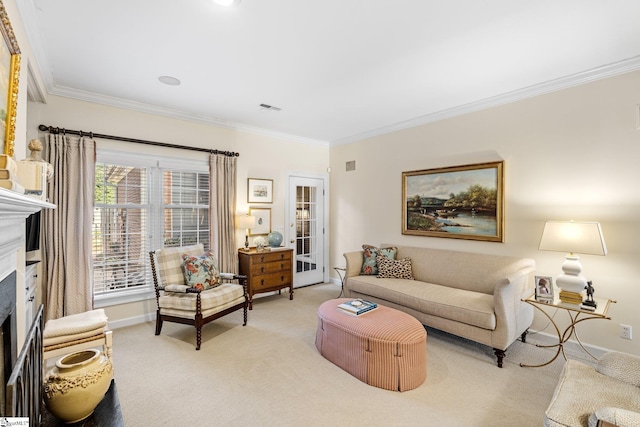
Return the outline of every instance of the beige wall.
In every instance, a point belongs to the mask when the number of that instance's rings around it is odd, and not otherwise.
[[[637,313],[637,304],[640,299],[640,197],[640,133],[638,119],[638,105],[640,101],[640,72],[635,72],[514,103],[345,145],[331,148],[331,266],[345,265],[342,253],[358,249],[364,243],[395,242],[399,244],[531,257],[538,261],[537,275],[558,277],[564,254],[537,250],[544,222],[551,219],[595,220],[601,222],[609,253],[606,257],[585,255],[581,257],[584,275],[593,280],[597,296],[615,299],[619,302],[609,311],[613,321],[592,320],[579,325],[580,338],[592,345],[640,354],[640,319]],[[401,235],[401,172],[474,163],[500,159],[505,161],[505,242],[497,243]],[[619,338],[619,323],[634,326],[636,336],[633,342]],[[537,314],[533,329],[543,329],[547,323]],[[345,173],[345,162],[356,160],[356,171]],[[564,323],[567,313],[561,312],[555,317]],[[544,332],[553,333],[553,326],[548,326]]]
[[[346,145],[327,148],[205,125],[50,96],[46,105],[30,103],[27,116],[27,64],[35,62],[17,11],[15,0],[4,0],[22,51],[22,67],[16,131],[16,159],[25,158],[27,140],[39,136],[36,125],[43,124],[116,135],[231,150],[240,152],[238,181],[239,211],[249,208],[243,201],[247,177],[274,178],[273,228],[284,225],[285,172],[292,171],[321,174],[331,165],[330,234],[331,253],[329,267],[344,265],[343,252],[358,249],[362,243],[394,242],[412,245],[533,257],[538,262],[538,274],[558,276],[563,254],[537,251],[537,247],[544,221],[548,219],[599,220],[602,225],[609,251],[607,257],[583,256],[584,273],[594,281],[597,296],[617,299],[619,303],[610,310],[613,321],[588,321],[580,326],[581,337],[590,344],[640,354],[640,318],[634,311],[640,296],[639,276],[640,204],[639,178],[640,140],[638,109],[640,102],[640,72],[632,73],[503,106]],[[498,159],[505,160],[505,243],[491,243],[401,235],[401,171],[472,163]],[[153,304],[139,303],[110,308],[107,313],[114,319],[125,319],[153,312]],[[620,323],[632,325],[636,334],[634,342],[618,339]],[[345,161],[357,160],[357,171],[345,173]],[[547,324],[537,316],[534,329],[542,328]],[[100,145],[124,148],[122,144],[100,141]],[[148,147],[126,145],[144,154]],[[153,149],[161,154],[174,155],[173,150]],[[180,151],[180,156],[197,154]],[[36,81],[43,82],[36,69]],[[557,318],[563,318],[567,313],[558,313]]]
[[[325,173],[329,163],[329,146],[308,144],[209,125],[184,121],[50,95],[46,104],[30,102],[27,127],[29,138],[45,137],[37,131],[39,124],[98,133],[199,147],[239,152],[237,208],[238,213],[246,213],[250,206],[247,202],[247,177],[274,179],[274,204],[256,206],[272,208],[272,229],[283,231],[285,214],[284,210],[287,187],[287,173],[295,171],[313,175]],[[153,153],[159,155],[207,160],[208,154],[174,149],[97,139],[98,147],[141,153]],[[111,323],[116,325],[138,320],[155,312],[155,300],[105,307]],[[237,233],[238,248],[244,244],[244,231]]]

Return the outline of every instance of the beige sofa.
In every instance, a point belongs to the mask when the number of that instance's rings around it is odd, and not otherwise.
[[[640,357],[626,353],[608,352],[599,359],[595,367],[573,360],[568,360],[565,364],[550,404],[545,413],[544,427],[572,426],[595,427],[614,426],[625,427],[640,426]]]
[[[534,293],[534,279],[535,263],[533,259],[384,244],[380,247],[398,247],[396,259],[410,258],[413,280],[393,278],[379,278],[374,275],[361,275],[363,260],[363,251],[345,253],[346,265],[344,288],[346,297],[367,299],[405,312],[415,317],[423,324],[492,347],[501,368],[507,347],[520,336],[525,340],[525,335],[533,319],[533,307],[521,301]]]

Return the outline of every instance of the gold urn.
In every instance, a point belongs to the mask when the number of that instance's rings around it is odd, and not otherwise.
[[[44,400],[49,412],[66,423],[74,423],[89,417],[100,402],[109,388],[113,375],[113,368],[110,360],[100,351],[93,349],[74,352],[62,357],[56,362],[56,366],[50,370],[44,381]]]

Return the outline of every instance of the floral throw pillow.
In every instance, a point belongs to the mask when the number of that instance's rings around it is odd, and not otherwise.
[[[220,285],[220,275],[216,259],[213,253],[207,252],[197,257],[186,254],[182,254],[185,279],[187,286],[202,290],[210,289]]]
[[[380,255],[377,257],[378,267],[378,278],[396,278],[413,280],[412,271],[412,266],[410,258],[407,257],[399,260],[392,260]]]
[[[364,244],[362,247],[364,252],[363,259],[363,264],[360,275],[378,275],[378,270],[376,258],[379,254],[383,256],[390,259],[395,259],[397,252],[397,247],[379,248],[371,245]]]

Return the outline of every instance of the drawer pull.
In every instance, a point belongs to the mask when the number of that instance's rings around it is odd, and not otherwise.
[[[261,262],[264,262],[264,256],[261,256],[260,260],[261,258]]]
[[[264,267],[261,267],[261,273],[264,273]]]
[[[261,286],[264,286],[264,279],[261,279]]]

